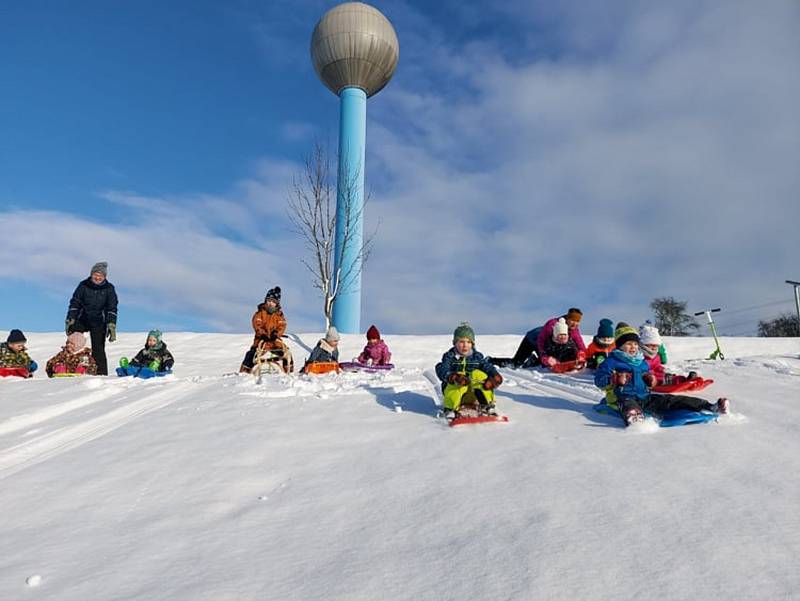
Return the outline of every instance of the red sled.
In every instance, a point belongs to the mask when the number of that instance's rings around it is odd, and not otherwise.
[[[475,416],[460,416],[450,421],[448,426],[452,427],[462,425],[495,422],[508,422],[509,420],[508,416],[502,415],[477,415]]]
[[[572,371],[576,371],[585,368],[585,361],[573,360],[575,361],[571,361],[561,362],[556,364],[550,367],[550,370],[555,373],[564,373]]]
[[[706,379],[697,377],[690,380],[686,379],[670,384],[666,384],[658,385],[652,388],[652,392],[663,393],[676,393],[690,391],[699,391],[709,386],[714,383],[714,379]]]
[[[23,367],[0,367],[0,377],[14,377],[27,378],[31,375],[28,369]]]

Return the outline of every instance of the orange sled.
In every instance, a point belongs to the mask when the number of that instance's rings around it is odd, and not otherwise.
[[[315,374],[319,375],[331,372],[341,372],[338,362],[315,362],[315,363],[307,363],[303,369],[303,373],[310,374]]]

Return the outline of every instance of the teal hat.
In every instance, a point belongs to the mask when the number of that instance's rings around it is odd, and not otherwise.
[[[597,331],[597,337],[602,338],[614,338],[614,331],[613,322],[609,319],[601,319],[600,324]]]
[[[147,338],[153,337],[157,341],[153,348],[159,347],[162,343],[162,332],[157,329],[153,329],[148,332]]]
[[[475,341],[475,334],[473,329],[468,322],[461,322],[458,327],[455,328],[453,335],[453,343],[455,343],[458,339],[465,338],[469,339],[474,345]]]

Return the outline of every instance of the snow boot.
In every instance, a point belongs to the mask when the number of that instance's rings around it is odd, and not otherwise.
[[[637,407],[631,407],[624,412],[624,418],[626,425],[630,425],[630,424],[644,421],[644,415],[641,409]]]
[[[716,413],[724,415],[729,414],[730,410],[730,401],[726,398],[719,398],[717,402],[715,403],[714,410]]]

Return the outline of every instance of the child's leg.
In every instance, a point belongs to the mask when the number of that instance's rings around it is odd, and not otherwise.
[[[620,413],[627,425],[628,424],[639,419],[643,418],[643,410],[638,400],[634,397],[622,397],[617,399],[617,403],[619,408]]]
[[[460,408],[463,396],[468,391],[469,387],[467,386],[460,386],[456,384],[447,384],[444,390],[444,407],[449,410],[458,411]]]
[[[488,378],[488,374],[487,374],[481,370],[474,370],[470,375],[472,389],[480,405],[494,405],[494,394],[493,390],[486,390],[483,388],[483,384]]]
[[[657,413],[663,413],[672,409],[686,409],[694,411],[710,410],[714,410],[714,404],[700,398],[690,396],[659,393],[651,393],[649,401],[647,404],[647,409]]]

